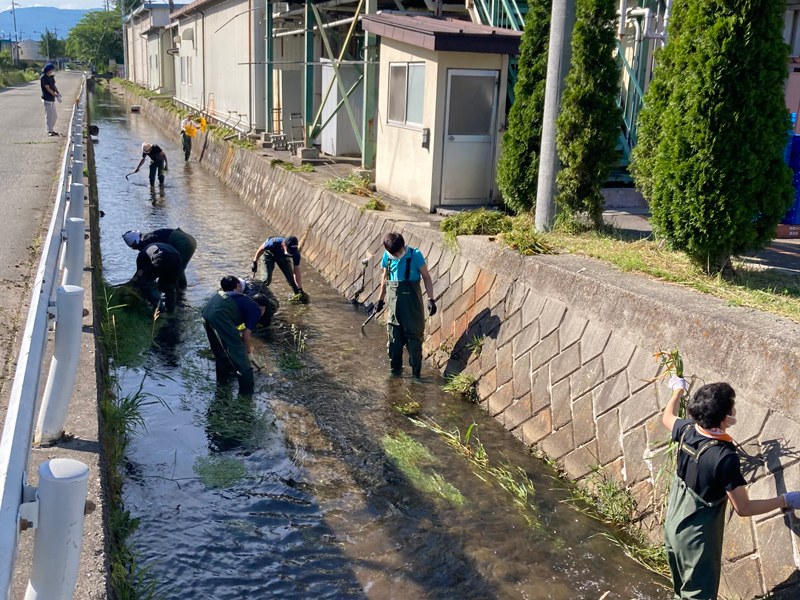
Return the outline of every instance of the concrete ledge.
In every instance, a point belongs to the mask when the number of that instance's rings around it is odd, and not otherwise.
[[[373,300],[379,281],[383,236],[390,231],[401,231],[410,246],[418,247],[427,258],[439,311],[427,324],[425,347],[427,357],[443,371],[475,373],[482,405],[525,444],[536,444],[576,478],[584,477],[597,462],[634,493],[644,522],[659,537],[655,508],[661,501],[665,486],[655,478],[662,464],[652,451],[667,434],[658,418],[669,393],[663,383],[649,381],[659,373],[653,355],[659,350],[681,349],[688,374],[696,376],[697,384],[726,380],[736,387],[739,422],[730,432],[752,455],[761,454],[765,460],[743,460],[753,499],[800,487],[800,325],[787,319],[739,307],[686,288],[622,273],[595,260],[569,255],[522,257],[480,236],[460,237],[457,250],[447,246],[438,228],[439,216],[425,214],[390,197],[391,211],[361,211],[366,199],[323,190],[324,176],[271,169],[268,156],[207,137],[193,147],[194,156],[236,191],[258,214],[282,232],[300,237],[304,257],[338,290],[349,296],[363,284],[362,302]],[[800,561],[800,528],[793,515],[763,520],[728,518],[726,545],[736,549],[725,556],[723,592],[749,598],[786,584],[795,595],[800,589],[794,582]],[[129,101],[142,102],[142,110],[166,132],[176,131],[177,119],[159,107],[125,92]],[[485,338],[480,356],[471,356],[465,345],[477,335]],[[369,258],[369,267],[361,280],[361,258]]]

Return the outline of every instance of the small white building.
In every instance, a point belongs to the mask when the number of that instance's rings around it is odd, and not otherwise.
[[[127,78],[148,89],[167,94],[173,92],[174,82],[173,61],[168,52],[173,46],[170,28],[169,7],[165,4],[143,4],[126,17],[123,24],[128,63]],[[183,6],[177,5],[177,9]]]
[[[27,39],[21,41],[17,44],[19,55],[19,60],[30,63],[36,62],[39,63],[45,63],[49,59],[45,56],[42,56],[39,52],[39,40]]]
[[[266,83],[264,62],[266,54],[265,0],[197,0],[172,12],[172,36],[178,51],[173,55],[175,78],[174,97],[182,104],[207,113],[241,130],[266,129]]]
[[[377,124],[376,183],[378,190],[432,212],[437,206],[490,204],[501,197],[495,182],[496,165],[499,157],[501,136],[506,124],[506,92],[509,55],[518,55],[521,33],[447,18],[387,13],[363,16],[362,25],[365,30],[380,36],[380,77],[376,120]]]

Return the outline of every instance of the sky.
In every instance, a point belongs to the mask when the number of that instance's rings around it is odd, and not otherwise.
[[[17,0],[16,3],[17,8],[24,7],[46,6],[64,9],[82,9],[99,8],[104,7],[104,0],[54,0],[50,1],[34,0]],[[6,3],[2,3],[2,10],[10,10],[11,6],[10,2]]]

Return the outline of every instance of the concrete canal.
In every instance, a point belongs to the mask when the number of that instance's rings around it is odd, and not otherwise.
[[[307,263],[300,266],[311,304],[297,305],[283,301],[271,331],[255,340],[255,352],[265,366],[257,375],[254,399],[237,398],[231,389],[216,389],[213,366],[199,311],[225,274],[245,275],[256,247],[275,232],[198,162],[184,163],[176,137],[167,140],[143,115],[127,114],[111,94],[100,92],[92,96],[92,122],[100,127],[100,142],[95,146],[104,278],[113,285],[127,281],[135,269],[135,255],[120,238],[125,231],[180,227],[196,236],[199,248],[187,271],[189,287],[176,314],[163,316],[152,348],[139,359],[113,365],[123,396],[140,389],[160,399],[142,407],[144,425],[130,441],[125,463],[124,507],[141,520],[134,538],[140,564],[149,564],[164,597],[187,599],[291,598],[440,599],[598,599],[609,590],[608,599],[669,598],[660,581],[603,536],[606,527],[567,504],[567,487],[547,464],[536,458],[478,406],[442,392],[439,372],[426,367],[421,381],[388,378],[385,331],[374,322],[360,335],[364,314],[335,292]],[[145,170],[125,181],[141,156],[140,145],[145,140],[159,144],[171,159],[165,188],[151,194]],[[305,337],[305,350],[296,356],[303,368],[286,368],[292,332]],[[470,435],[471,457],[435,428],[465,434],[474,422]],[[412,401],[421,405],[416,422],[395,409]],[[282,300],[291,292],[277,271],[274,290]],[[478,437],[486,454],[478,456]]]

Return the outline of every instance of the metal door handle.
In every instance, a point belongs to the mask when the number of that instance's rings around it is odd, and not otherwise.
[[[448,139],[449,142],[453,142],[455,138],[453,137],[455,136],[450,135],[449,134]]]

